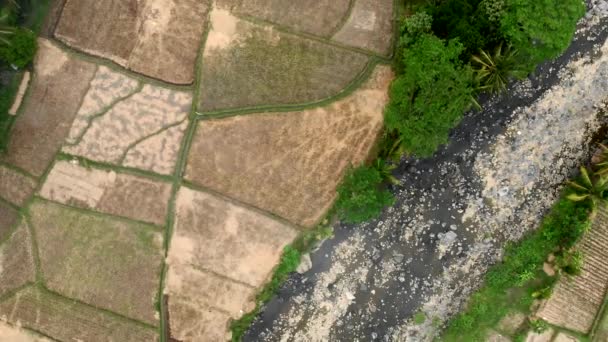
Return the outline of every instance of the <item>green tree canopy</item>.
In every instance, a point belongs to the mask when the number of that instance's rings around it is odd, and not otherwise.
[[[450,129],[456,125],[471,102],[473,91],[471,83],[472,79],[472,72],[469,66],[463,66],[459,57],[465,48],[456,40],[451,40],[447,43],[431,34],[423,34],[403,52],[402,60],[404,71],[393,83],[391,87],[391,99],[386,111],[385,122],[387,129],[397,131],[403,145],[407,151],[422,156],[431,155],[439,145],[447,143]]]
[[[530,72],[536,63],[559,56],[570,44],[576,29],[576,23],[585,14],[585,4],[580,0],[507,0],[507,9],[501,21],[501,29],[510,42],[520,53],[523,60],[527,61],[526,65]]]

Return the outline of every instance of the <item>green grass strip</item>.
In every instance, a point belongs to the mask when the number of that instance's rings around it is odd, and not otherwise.
[[[531,313],[530,308],[535,298],[547,298],[558,277],[548,277],[543,271],[543,265],[549,254],[570,249],[577,243],[590,226],[589,218],[591,210],[589,204],[582,202],[572,202],[562,197],[553,207],[550,212],[544,219],[539,229],[530,233],[520,240],[507,246],[502,262],[490,268],[485,277],[485,281],[481,288],[472,294],[466,307],[462,312],[452,319],[440,340],[445,341],[485,341],[487,331],[496,327],[502,318],[511,312],[519,311],[527,314]]]

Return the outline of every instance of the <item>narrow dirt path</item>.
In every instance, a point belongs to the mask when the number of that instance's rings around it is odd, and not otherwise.
[[[245,337],[246,341],[352,341],[356,340],[403,341],[432,340],[443,322],[456,312],[479,282],[487,267],[498,260],[504,243],[536,227],[543,214],[556,198],[560,185],[588,155],[586,146],[602,124],[602,105],[608,98],[608,3],[604,0],[590,2],[591,10],[581,23],[575,39],[568,51],[556,61],[541,66],[535,76],[511,86],[505,96],[483,99],[485,111],[469,114],[452,134],[451,143],[428,160],[408,159],[402,161],[397,174],[404,184],[392,190],[398,202],[383,213],[381,218],[358,226],[338,225],[335,238],[325,242],[312,256],[312,269],[303,274],[295,274],[266,308]],[[428,317],[423,324],[414,324],[411,316],[421,311]]]

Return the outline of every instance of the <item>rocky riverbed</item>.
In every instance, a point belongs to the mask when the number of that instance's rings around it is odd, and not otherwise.
[[[504,244],[537,227],[541,218],[557,197],[563,181],[574,174],[579,165],[588,159],[590,142],[597,131],[605,125],[605,112],[608,93],[608,0],[588,1],[588,14],[581,20],[574,42],[563,56],[540,67],[534,76],[512,85],[504,95],[483,99],[483,111],[468,114],[452,134],[451,143],[440,150],[433,158],[421,160],[412,158],[403,160],[397,172],[402,185],[392,189],[398,201],[378,219],[361,225],[338,225],[335,238],[327,241],[311,255],[312,267],[307,272],[293,275],[256,321],[245,337],[249,341],[428,341],[436,336],[445,322],[460,309],[489,266],[499,260]],[[412,318],[416,313],[425,315],[425,323],[415,324]]]

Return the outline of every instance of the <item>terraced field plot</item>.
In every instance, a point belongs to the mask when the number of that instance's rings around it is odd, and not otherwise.
[[[186,179],[269,211],[300,225],[311,226],[320,220],[335,198],[335,189],[343,174],[349,166],[361,163],[367,156],[382,127],[382,112],[387,100],[387,91],[392,75],[388,67],[381,66],[376,68],[370,79],[350,96],[326,106],[307,110],[269,114],[259,114],[201,121],[195,134],[186,169]]]
[[[65,5],[56,31],[55,36],[74,48],[111,60],[120,65],[151,77],[178,84],[192,83],[194,79],[194,65],[205,25],[205,18],[211,1],[191,0],[127,0],[123,1],[97,0],[68,0]]]
[[[271,276],[283,250],[304,228],[318,223],[335,198],[335,188],[348,166],[366,160],[381,130],[383,109],[392,75],[389,66],[379,64],[378,54],[386,56],[391,39],[383,36],[392,16],[392,0],[373,8],[361,0],[318,1],[152,0],[67,0],[53,4],[59,22],[44,29],[50,39],[41,39],[30,83],[19,109],[6,154],[0,155],[0,339],[26,336],[21,328],[57,341],[155,341],[172,338],[180,342],[228,340],[230,323],[255,307],[255,295]],[[377,22],[359,12],[373,11]]]
[[[209,33],[204,52],[204,62],[202,68],[202,81],[199,107],[202,112],[260,106],[266,106],[307,103],[321,100],[337,94],[357,78],[368,62],[367,56],[290,34],[281,32],[270,26],[255,24],[238,18],[225,10],[215,10],[210,14],[213,27]]]

